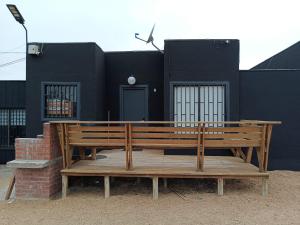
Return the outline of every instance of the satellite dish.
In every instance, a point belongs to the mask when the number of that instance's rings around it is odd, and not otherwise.
[[[153,36],[153,32],[155,27],[155,24],[154,24],[148,38],[147,43],[153,42],[154,40]]]
[[[155,24],[154,24],[149,35],[148,39],[146,40],[143,39],[137,36],[139,36],[139,33],[135,33],[135,38],[140,40],[144,42],[146,42],[146,44],[151,43],[156,49],[162,53],[164,52],[158,48],[153,42],[154,41],[153,34],[155,26]]]

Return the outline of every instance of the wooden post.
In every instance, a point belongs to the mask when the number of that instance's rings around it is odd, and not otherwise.
[[[110,183],[109,176],[105,176],[104,179],[104,197],[107,198],[110,196]]]
[[[246,162],[245,160],[246,163],[251,163],[253,150],[253,147],[249,147],[247,150]]]
[[[264,170],[267,171],[268,165],[269,148],[271,138],[272,130],[272,125],[270,124],[267,125],[266,134],[266,148],[265,152],[264,165]]]
[[[10,197],[13,190],[13,188],[15,184],[15,172],[10,179],[9,182],[8,188],[5,195],[5,200],[9,200]]]
[[[80,160],[85,160],[85,149],[83,147],[79,147],[79,150]]]
[[[165,188],[166,190],[168,185],[167,184],[167,178],[163,178],[164,189]]]
[[[201,130],[201,125],[202,124],[198,123],[198,128],[197,143],[197,170],[201,170],[201,134],[202,128]]]
[[[132,152],[132,125],[130,122],[128,125],[129,144],[128,152],[129,158],[128,156],[129,160],[129,169],[132,169],[133,165]]]
[[[260,155],[259,170],[260,172],[264,172],[265,170],[264,165],[265,159],[266,143],[266,127],[267,129],[266,125],[263,125],[262,139],[261,142],[260,150],[259,155]]]
[[[68,190],[68,176],[64,175],[62,175],[62,198],[66,198]]]
[[[267,196],[268,194],[268,178],[266,177],[262,177],[262,196]]]
[[[218,178],[218,195],[221,196],[223,195],[223,187],[224,181],[223,183],[223,178]]]
[[[93,146],[91,154],[92,158],[92,160],[96,160],[97,149],[98,148],[94,147]]]
[[[129,170],[130,167],[129,162],[129,133],[128,135],[129,130],[129,126],[126,122],[125,127],[125,150],[126,158],[125,156],[126,163],[125,161],[126,170]]]
[[[152,178],[153,188],[153,199],[156,200],[158,199],[158,177],[156,176]]]

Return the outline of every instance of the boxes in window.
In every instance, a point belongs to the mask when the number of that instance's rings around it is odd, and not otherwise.
[[[68,100],[52,99],[48,99],[47,102],[47,115],[53,115],[58,116],[60,115],[66,117],[72,117],[73,115],[73,102],[72,102]]]

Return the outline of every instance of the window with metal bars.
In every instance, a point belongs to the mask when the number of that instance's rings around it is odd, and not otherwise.
[[[174,121],[181,122],[178,126],[194,126],[194,123],[183,123],[185,122],[206,121],[213,122],[224,121],[226,117],[226,102],[226,84],[211,83],[201,84],[194,83],[188,84],[185,83],[173,85],[173,117]],[[210,126],[215,126],[218,124],[210,124]]]
[[[26,114],[25,109],[0,109],[0,147],[13,147],[15,142],[15,138],[24,137],[26,136],[26,125],[25,127],[26,121]]]
[[[78,82],[42,82],[42,120],[69,119],[79,119],[80,95],[80,86]]]

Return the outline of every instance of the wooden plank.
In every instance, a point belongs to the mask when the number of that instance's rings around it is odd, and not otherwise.
[[[91,157],[92,155],[92,160],[96,160],[96,157],[97,149],[95,146],[93,149],[92,147]]]
[[[153,199],[156,200],[158,199],[158,177],[156,176],[152,178],[153,192]]]
[[[13,188],[15,184],[15,172],[10,178],[7,190],[5,196],[4,200],[5,198],[5,200],[9,200],[12,192],[13,190]]]
[[[129,169],[133,169],[133,162],[132,153],[133,149],[132,142],[132,126],[130,122],[128,125],[128,131],[129,147],[129,153],[128,151],[129,157]]]
[[[253,147],[250,147],[248,148],[247,149],[246,162],[249,163],[251,163],[253,151]]]
[[[266,136],[266,146],[265,153],[264,166],[264,170],[267,171],[268,166],[269,150],[270,143],[272,132],[272,125],[270,124],[267,125]]]
[[[99,144],[101,147],[101,144],[116,144],[120,146],[122,145],[122,146],[126,145],[124,143],[124,139],[109,139],[111,138],[103,139],[80,139],[69,137],[69,143],[70,145],[91,144]]]
[[[108,176],[104,176],[104,196],[105,198],[109,198],[110,194],[110,182],[109,178],[111,177]]]
[[[198,128],[197,143],[197,169],[200,170],[201,170],[201,138],[203,134],[201,134],[201,124],[198,124]]]
[[[68,176],[66,175],[62,175],[62,198],[66,198],[68,191]]]
[[[266,143],[266,135],[267,129],[266,125],[263,125],[262,139],[261,142],[260,146],[260,150],[259,155],[260,153],[260,159],[259,168],[260,172],[266,171],[265,170],[264,165],[265,159]]]
[[[249,140],[243,139],[238,140],[234,139],[230,140],[229,139],[223,140],[215,140],[205,139],[205,147],[226,147],[230,148],[231,147],[257,147],[261,145],[261,141],[259,140]]]
[[[132,139],[132,145],[147,145],[151,144],[158,145],[160,144],[165,145],[163,144],[170,145],[175,145],[173,146],[180,145],[192,145],[196,147],[197,145],[197,139],[193,140],[188,140],[184,139],[180,140],[166,139]]]
[[[158,132],[152,133],[153,132],[149,133],[133,133],[132,136],[134,138],[163,138],[168,139],[172,138],[177,139],[182,139],[187,138],[192,139],[196,139],[198,134],[194,132],[194,133],[187,134],[187,133],[182,134],[174,133],[156,133]]]
[[[69,125],[69,131],[72,132],[76,132],[80,131],[82,132],[86,132],[99,131],[97,132],[106,131],[114,131],[125,132],[125,127],[123,126],[85,126]]]
[[[125,143],[125,162],[126,170],[129,170],[130,169],[129,154],[129,138],[128,140],[129,135],[128,133],[129,131],[128,124],[125,124],[125,129],[126,127],[125,132],[126,136]]]
[[[219,196],[223,196],[223,190],[224,182],[223,178],[218,178],[217,182],[218,180],[218,194]]]
[[[132,131],[133,133],[140,132],[154,132],[158,133],[167,132],[197,132],[197,127],[161,127],[145,126],[146,127],[140,126],[132,126]]]
[[[86,132],[74,131],[70,132],[69,130],[69,136],[73,138],[83,139],[86,138],[122,138],[122,139],[126,138],[125,133],[117,132]]]
[[[211,132],[221,132],[236,133],[240,133],[244,132],[251,133],[261,133],[262,131],[262,127],[260,126],[255,127],[253,126],[245,126],[241,127],[206,127],[206,132],[210,133]]]
[[[85,151],[84,147],[79,147],[79,150],[80,160],[85,160],[86,156],[85,158]]]

